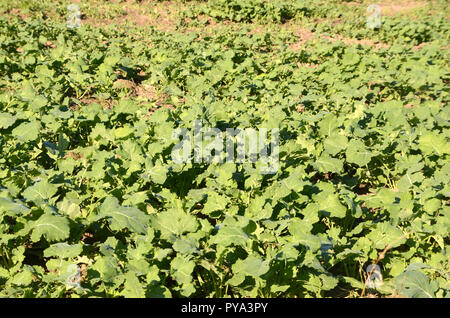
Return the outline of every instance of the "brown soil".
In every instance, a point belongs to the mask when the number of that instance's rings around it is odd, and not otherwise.
[[[155,86],[149,84],[145,84],[137,85],[134,81],[123,79],[119,79],[114,82],[113,87],[119,89],[125,89],[129,90],[128,96],[132,96],[139,97],[142,99],[149,101],[156,101],[157,105],[160,104],[166,100],[168,96],[165,94],[158,95],[157,91]]]
[[[328,40],[330,42],[334,42],[341,41],[347,45],[354,45],[369,46],[373,47],[377,49],[390,47],[387,43],[375,42],[369,39],[363,39],[347,38],[340,35],[336,35],[332,37],[324,35],[320,35],[320,38]],[[298,37],[298,41],[292,44],[288,47],[290,50],[297,51],[301,51],[304,46],[306,42],[311,41],[315,38],[315,33],[310,31],[306,29],[297,27],[293,29],[294,34]],[[288,26],[289,30],[293,26]]]
[[[83,104],[88,105],[96,103],[99,104],[105,108],[113,109],[112,108],[113,106],[117,104],[117,102],[118,101],[109,99],[107,100],[89,97],[85,98],[83,98],[80,100]],[[75,108],[77,108],[76,105]]]
[[[176,14],[181,4],[173,1],[166,1],[158,3],[153,1],[142,1],[138,3],[135,1],[129,0],[129,1],[122,3],[122,15],[115,16],[113,19],[92,17],[88,16],[81,22],[96,26],[103,26],[112,24],[123,25],[130,23],[134,25],[142,27],[147,26],[152,26],[162,31],[175,31],[175,26],[177,21]]]
[[[386,1],[380,2],[379,6],[380,6],[382,15],[391,16],[393,16],[401,14],[405,14],[409,13],[414,10],[427,6],[427,2],[421,1],[417,1],[393,0],[390,0]]]
[[[426,44],[427,43],[424,42],[420,43],[420,44],[413,47],[413,49],[417,51],[418,50],[425,46]]]
[[[293,29],[294,34],[298,37],[298,41],[290,45],[288,48],[289,49],[295,52],[300,51],[303,49],[305,43],[314,39],[315,37],[315,33],[311,32],[311,31],[304,28],[298,27],[292,27],[294,26],[287,25],[288,29]]]
[[[403,14],[407,14],[414,10],[418,9],[423,8],[429,4],[424,1],[399,0],[380,0],[375,2],[374,3],[380,6],[382,16],[393,16]],[[354,1],[349,2],[343,2],[344,5],[351,6],[366,6],[370,3],[361,3]]]
[[[71,157],[76,160],[82,159],[83,158],[82,155],[79,154],[72,151],[69,151],[63,158],[63,159],[67,159],[67,158]]]
[[[157,96],[157,92],[155,87],[151,85],[147,84],[144,84],[137,87],[136,86],[135,94],[138,96],[151,101],[156,100]]]
[[[302,67],[306,68],[315,69],[319,66],[318,64],[308,63],[302,63],[298,62],[297,65],[298,67]]]
[[[322,35],[321,37],[331,42],[335,42],[340,41],[347,45],[353,45],[370,46],[376,48],[376,49],[385,48],[389,47],[389,45],[385,43],[378,42],[374,42],[371,40],[367,39],[363,39],[347,38],[340,35],[337,35],[333,37],[325,36],[327,35]]]
[[[9,12],[7,11],[0,11],[0,15],[8,18],[9,19],[12,17],[18,17],[23,20],[25,20],[29,18],[30,16],[22,12],[22,10],[17,8],[12,8]]]
[[[136,88],[136,84],[132,81],[124,79],[118,79],[114,82],[113,87],[115,88],[133,90]]]

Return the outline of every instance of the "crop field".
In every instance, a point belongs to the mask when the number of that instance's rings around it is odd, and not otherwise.
[[[98,1],[0,0],[0,297],[73,298],[86,297],[311,298],[404,297],[421,298],[450,297],[450,169],[449,154],[450,7],[448,1],[330,1],[316,0]],[[244,157],[221,157],[225,148]],[[252,149],[253,131],[258,138],[258,149]],[[221,138],[230,130],[245,132]],[[182,150],[184,161],[173,155]]]

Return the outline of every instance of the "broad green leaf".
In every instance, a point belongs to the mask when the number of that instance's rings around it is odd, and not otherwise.
[[[64,217],[46,214],[43,214],[38,220],[34,222],[32,227],[33,231],[31,237],[32,242],[37,242],[43,235],[48,242],[58,241],[64,240],[69,237],[70,229],[68,220]]]
[[[198,253],[199,251],[197,247],[198,244],[195,239],[183,237],[184,238],[177,238],[173,244],[173,248],[174,250],[183,254],[191,254]]]
[[[13,284],[23,286],[27,286],[31,284],[33,280],[33,276],[31,272],[27,270],[23,270],[15,275],[14,276],[11,282]]]
[[[171,265],[171,271],[173,276],[179,285],[180,284],[186,284],[191,282],[192,280],[192,273],[196,264],[192,261],[184,257],[178,256],[172,260]]]
[[[117,260],[112,256],[107,256],[103,257],[100,257],[93,266],[92,268],[100,273],[100,276],[103,281],[108,283],[109,282],[114,282],[116,278],[120,273],[121,271],[118,264]]]
[[[216,235],[211,239],[211,243],[226,246],[228,246],[233,244],[238,245],[245,245],[250,239],[249,235],[241,228],[237,227],[229,226],[220,227]]]
[[[416,270],[411,270],[405,272],[397,277],[395,278],[397,292],[401,295],[407,296],[413,298],[435,298],[438,287],[437,283],[429,281],[431,280],[424,274]]]
[[[15,215],[30,211],[30,209],[23,204],[21,203],[8,198],[0,197],[0,212],[8,214],[12,214]]]
[[[419,137],[419,146],[423,153],[427,155],[438,154],[436,155],[449,154],[450,152],[450,145],[446,139],[444,135],[436,134],[432,132],[428,132]]]
[[[81,214],[81,210],[79,205],[73,202],[69,199],[66,196],[62,201],[58,202],[57,206],[59,210],[73,219],[80,216]]]
[[[402,231],[386,222],[378,224],[376,228],[371,231],[366,237],[373,242],[373,248],[380,249],[385,249],[388,245],[392,248],[399,246],[403,243],[406,239]]]
[[[269,261],[265,261],[253,255],[249,255],[245,260],[240,260],[242,259],[237,260],[235,264],[233,264],[232,269],[234,274],[243,274],[251,276],[256,278],[261,276],[265,274],[269,271]]]
[[[158,184],[164,184],[167,178],[168,168],[159,164],[158,164],[149,170],[149,174],[153,182],[157,183]]]
[[[360,56],[355,52],[347,52],[343,55],[342,59],[342,63],[345,65],[353,65],[358,64],[360,60]]]
[[[56,193],[59,187],[54,184],[50,183],[46,180],[42,180],[42,181],[37,182],[33,185],[25,189],[23,193],[23,197],[28,200],[31,201],[36,202],[34,203],[39,204],[46,201],[53,197]]]
[[[170,291],[167,287],[159,285],[150,285],[146,293],[146,298],[170,298],[173,296],[172,295]]]
[[[311,234],[312,226],[310,226],[305,222],[301,220],[294,219],[289,226],[289,231],[293,237],[293,242],[306,246],[312,250],[318,250],[321,246],[321,239],[315,235]]]
[[[8,113],[0,113],[0,129],[5,129],[11,126],[15,123],[16,119],[15,116],[12,115]]]
[[[314,163],[314,165],[319,171],[323,173],[328,172],[338,173],[342,171],[343,169],[343,163],[341,160],[334,158],[329,157],[327,154],[322,154]]]
[[[126,228],[131,231],[136,233],[145,234],[147,230],[149,223],[149,219],[148,215],[143,212],[135,207],[129,207],[121,206],[118,201],[116,197],[107,197],[99,209],[98,219],[105,218],[110,222],[111,229],[116,231],[118,230],[122,230]]]
[[[369,151],[367,149],[362,141],[352,139],[354,140],[351,140],[347,148],[346,153],[347,162],[354,163],[360,166],[364,166],[368,164],[373,156],[373,154]]]
[[[129,127],[119,127],[114,130],[114,136],[117,138],[122,139],[120,138],[125,138],[133,133],[133,128]]]
[[[187,232],[195,232],[198,227],[198,223],[195,217],[192,215],[183,211],[184,210],[172,208],[164,212],[159,213],[151,218],[151,222],[154,228],[160,231],[163,237],[170,237],[171,235],[175,235],[179,236]]]
[[[321,192],[314,197],[314,199],[319,205],[319,212],[323,215],[327,216],[340,218],[344,218],[346,215],[347,208],[340,202],[339,197],[335,194],[330,193],[326,192]]]
[[[273,208],[271,204],[268,202],[266,202],[266,197],[262,196],[260,196],[253,199],[252,199],[247,210],[245,215],[250,218],[255,220],[268,219],[270,218],[273,212]]]
[[[346,150],[348,143],[348,138],[343,135],[335,134],[337,135],[332,135],[326,138],[324,142],[324,147],[326,152],[333,156],[335,155],[342,150]]]
[[[13,136],[15,136],[19,141],[26,142],[30,141],[35,140],[38,138],[40,130],[41,130],[41,124],[37,121],[33,121],[31,122],[23,123],[21,124],[12,131]]]
[[[67,243],[56,243],[44,250],[44,257],[50,257],[55,256],[61,258],[73,258],[79,255],[82,251],[82,245],[79,243],[72,245],[71,245]]]
[[[336,116],[332,114],[328,114],[321,120],[319,124],[320,130],[320,134],[323,136],[330,136],[334,135],[337,131],[337,129],[340,125],[340,123]]]
[[[206,202],[202,210],[202,213],[208,214],[212,212],[219,211],[223,211],[225,208],[228,202],[227,198],[218,194],[218,193],[214,192],[210,191],[212,192],[208,192],[208,194]]]
[[[127,272],[125,276],[125,281],[124,288],[121,294],[126,297],[129,298],[145,298],[145,292],[137,276],[132,272]]]

